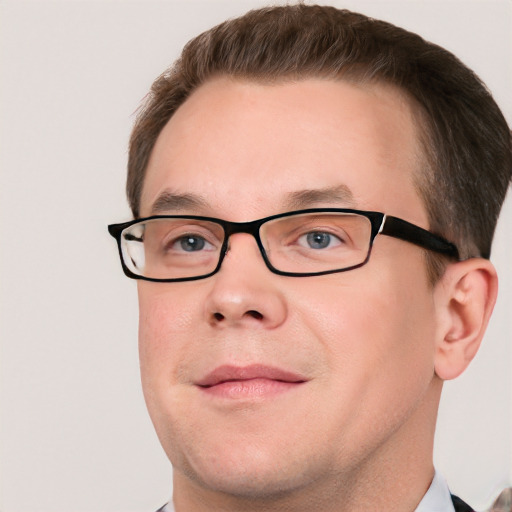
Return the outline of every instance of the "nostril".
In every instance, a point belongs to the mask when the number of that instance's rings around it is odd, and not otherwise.
[[[260,312],[253,310],[249,310],[248,312],[247,310],[247,315],[248,315],[254,318],[255,319],[260,320],[264,317],[263,316]]]
[[[214,315],[213,315],[216,321],[220,322],[220,321],[224,320],[224,316],[220,313],[216,312],[218,313],[214,313]]]

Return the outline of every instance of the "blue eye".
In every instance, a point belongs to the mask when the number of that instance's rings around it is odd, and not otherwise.
[[[175,242],[183,251],[190,252],[200,251],[205,248],[206,242],[204,238],[198,236],[192,235],[188,235],[180,238]]]
[[[299,241],[301,242],[301,245],[306,244],[308,248],[315,249],[315,250],[328,248],[329,247],[340,245],[341,241],[338,237],[329,233],[320,231],[312,231],[300,237]]]

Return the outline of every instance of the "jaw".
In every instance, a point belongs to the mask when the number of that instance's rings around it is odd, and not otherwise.
[[[285,510],[302,512],[305,507],[324,512],[366,512],[370,510],[393,510],[406,512],[414,510],[428,488],[433,476],[432,449],[436,414],[443,381],[434,376],[432,383],[418,407],[411,411],[409,418],[363,458],[352,457],[334,465],[318,459],[317,465],[298,460],[292,461],[293,471],[276,455],[275,448],[268,443],[262,443],[255,432],[245,436],[242,424],[236,427],[241,441],[238,445],[230,433],[231,442],[226,439],[219,441],[218,451],[210,450],[209,461],[194,454],[172,455],[174,470],[174,499],[177,507],[198,512],[219,510],[226,511],[272,511]],[[286,439],[285,434],[279,433],[280,439]],[[245,419],[250,425],[250,414]],[[340,449],[339,457],[344,458]]]

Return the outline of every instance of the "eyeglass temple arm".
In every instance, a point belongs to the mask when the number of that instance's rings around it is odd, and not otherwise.
[[[444,254],[455,259],[460,260],[458,249],[454,244],[439,236],[399,218],[391,216],[386,216],[381,227],[380,233],[410,242],[429,250]]]

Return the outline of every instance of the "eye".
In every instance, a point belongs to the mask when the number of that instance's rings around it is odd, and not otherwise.
[[[201,236],[193,234],[186,234],[172,241],[169,245],[169,249],[176,251],[195,252],[206,250],[211,250],[214,246],[206,240]]]
[[[334,247],[339,245],[343,242],[338,237],[330,233],[321,231],[313,231],[301,236],[298,241],[300,245],[305,246],[312,249],[324,249],[330,247]]]

